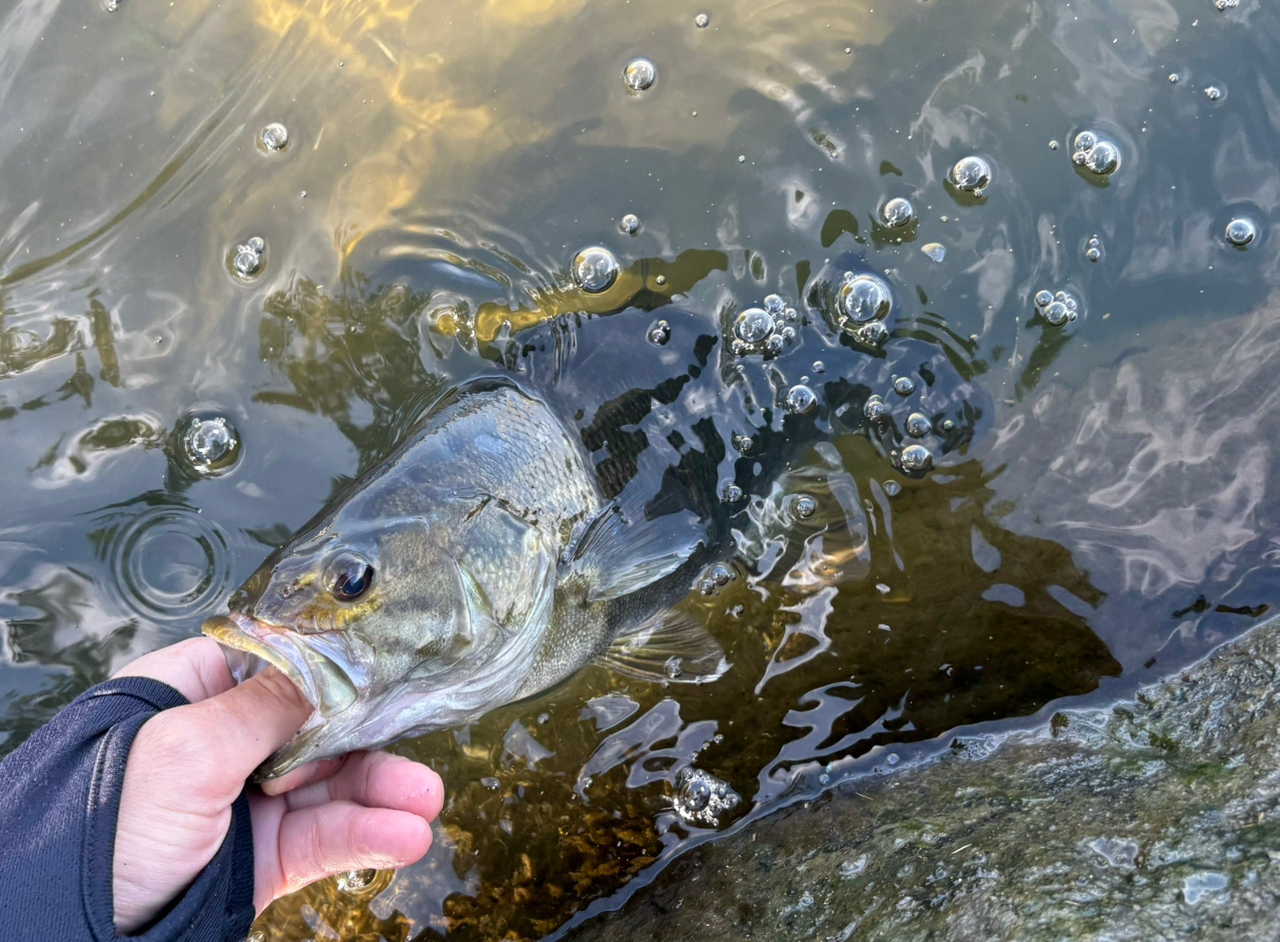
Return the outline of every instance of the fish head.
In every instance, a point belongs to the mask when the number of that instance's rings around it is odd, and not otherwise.
[[[474,602],[447,548],[436,538],[439,528],[422,519],[406,519],[357,528],[329,529],[314,536],[297,538],[268,558],[231,598],[229,615],[208,619],[202,631],[222,644],[233,674],[239,682],[271,664],[287,675],[316,709],[296,738],[259,771],[259,777],[273,777],[309,760],[383,744],[405,732],[399,727],[408,699],[420,700],[455,667],[476,655],[479,639],[470,613]],[[421,726],[420,705],[415,714]]]
[[[298,537],[272,555],[231,598],[229,615],[208,619],[202,630],[223,644],[233,676],[240,682],[270,664],[286,674],[316,708],[297,736],[258,769],[257,779],[276,777],[307,761],[386,744],[401,736],[456,725],[513,696],[529,667],[539,632],[548,619],[554,586],[554,558],[533,528],[492,506],[458,519],[401,518],[340,527],[335,523]],[[459,549],[460,533],[470,550]]]

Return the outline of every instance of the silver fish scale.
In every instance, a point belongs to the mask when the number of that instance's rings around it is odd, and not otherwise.
[[[559,422],[543,404],[512,389],[500,389],[486,395],[462,396],[456,405],[441,411],[435,431],[446,454],[463,458],[447,466],[465,476],[457,483],[489,494],[507,504],[513,512],[538,518],[544,524],[572,526],[598,510],[602,503],[581,446],[572,441]],[[453,483],[437,474],[436,482],[447,485]],[[559,533],[562,545],[568,538],[568,532]]]
[[[441,498],[498,500],[510,511],[554,536],[560,548],[566,546],[575,527],[595,514],[604,505],[582,447],[573,440],[546,406],[509,386],[463,393],[436,411],[387,466],[385,470],[339,512],[335,521],[341,533],[343,522],[439,513]]]

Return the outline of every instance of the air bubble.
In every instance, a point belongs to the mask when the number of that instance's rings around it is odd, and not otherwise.
[[[1053,326],[1058,327],[1064,325],[1070,317],[1070,312],[1066,304],[1060,301],[1054,301],[1047,306],[1043,312],[1043,316],[1046,322]]]
[[[656,346],[662,346],[666,344],[670,338],[671,330],[669,323],[665,320],[658,320],[650,329],[647,336],[649,341]]]
[[[910,444],[903,449],[900,458],[901,466],[905,471],[916,472],[926,470],[932,465],[932,455],[926,447],[918,444]]]
[[[821,374],[825,372],[825,365],[823,361],[819,360],[815,360],[812,365],[812,369],[815,374]]]
[[[1097,176],[1108,176],[1119,167],[1121,160],[1120,150],[1114,142],[1101,137],[1094,132],[1085,130],[1077,134],[1074,142],[1075,150],[1072,156],[1073,162],[1078,166]]]
[[[1223,93],[1220,87],[1211,85],[1204,88],[1204,93],[1210,101],[1217,101],[1223,97]]]
[[[623,81],[632,92],[640,92],[646,90],[652,86],[656,79],[656,68],[653,62],[646,58],[638,57],[627,64],[623,71]]]
[[[784,402],[785,408],[792,414],[805,414],[812,410],[816,404],[817,398],[815,393],[807,385],[797,384],[787,392]]]
[[[768,337],[764,344],[765,351],[770,354],[775,356],[783,351],[786,341],[782,334],[774,333]]]
[[[730,483],[723,488],[721,494],[721,501],[727,504],[733,504],[742,501],[744,497],[744,493],[741,487],[735,484]]]
[[[992,174],[991,168],[987,161],[981,157],[975,156],[967,156],[958,161],[951,170],[950,177],[951,181],[957,189],[971,194],[975,197],[981,197],[990,183]]]
[[[753,439],[748,435],[735,434],[732,439],[732,443],[735,449],[742,454],[746,454],[750,452],[754,445]]]
[[[883,482],[882,487],[885,494],[890,497],[896,497],[901,491],[901,486],[895,481],[890,480]],[[920,446],[911,446],[915,448]]]
[[[619,222],[619,228],[621,232],[627,235],[634,236],[640,231],[640,221],[637,215],[629,213],[623,216]]]
[[[933,242],[925,244],[921,247],[921,251],[934,262],[942,262],[946,254],[946,248],[940,243]]]
[[[234,272],[242,278],[247,279],[259,273],[263,265],[266,246],[265,240],[260,237],[255,236],[236,246],[231,259],[231,265]]]
[[[1102,141],[1089,151],[1085,166],[1091,172],[1098,175],[1109,175],[1119,167],[1120,155],[1118,150],[1113,143]]]
[[[921,413],[917,412],[912,414],[906,419],[905,428],[907,434],[913,437],[920,438],[928,435],[932,428],[932,424],[929,418]]]
[[[682,662],[682,657],[677,655],[673,655],[664,662],[664,672],[669,679],[675,680],[681,677],[683,673]]]
[[[209,475],[220,473],[234,464],[239,457],[240,441],[234,426],[223,416],[208,417],[192,416],[181,436],[182,450],[188,462],[198,473]]]
[[[866,418],[873,421],[882,419],[889,415],[889,408],[882,398],[878,395],[872,394],[865,402],[863,411]]]
[[[1244,217],[1232,218],[1226,227],[1225,236],[1227,240],[1231,245],[1242,248],[1251,243],[1256,238],[1256,228],[1252,220]]]
[[[891,308],[891,295],[887,284],[877,276],[865,273],[850,277],[848,275],[840,287],[837,297],[837,306],[842,317],[859,324],[875,320],[881,320],[888,316]]]
[[[715,590],[715,583],[709,578],[705,578],[699,582],[698,587],[700,594],[705,596],[709,596],[713,594]]]
[[[732,574],[728,568],[722,564],[717,564],[710,571],[709,576],[716,585],[722,586],[726,585],[732,579]]]
[[[339,891],[346,893],[362,893],[370,887],[377,878],[379,872],[375,869],[366,869],[346,872],[336,875],[335,882]]]
[[[893,379],[893,387],[896,393],[904,397],[912,394],[915,390],[915,383],[910,377],[904,376]]]
[[[805,520],[813,516],[817,509],[817,503],[815,499],[808,495],[797,495],[791,503],[791,513],[793,517],[798,520]]]
[[[734,332],[737,338],[746,344],[753,345],[762,343],[774,332],[776,324],[772,315],[762,308],[748,308],[740,313],[737,317],[734,324]]]
[[[677,774],[676,783],[675,810],[686,822],[714,827],[720,825],[720,816],[740,804],[741,798],[728,784],[704,771],[686,767]]]
[[[260,133],[260,141],[263,147],[269,152],[278,152],[283,150],[289,145],[289,132],[284,124],[277,122],[272,122],[263,127]]]
[[[780,317],[783,313],[786,307],[785,302],[778,294],[770,294],[764,298],[763,304],[766,311],[776,318]]]
[[[1178,84],[1180,78],[1177,72],[1171,73],[1168,77],[1168,81],[1172,84]]]
[[[1054,297],[1053,293],[1047,290],[1039,290],[1034,297],[1034,302],[1037,307],[1041,308],[1045,308],[1054,301]]]
[[[591,246],[578,252],[571,264],[573,279],[579,288],[588,294],[596,294],[605,292],[614,284],[620,271],[619,262],[608,249],[598,246]]]
[[[700,13],[695,16],[694,21],[695,26],[701,29],[705,28],[709,25],[710,21],[709,15],[705,13]]]
[[[912,205],[906,198],[895,197],[884,204],[881,210],[881,217],[885,225],[891,227],[899,227],[905,225],[911,221],[915,213]]]

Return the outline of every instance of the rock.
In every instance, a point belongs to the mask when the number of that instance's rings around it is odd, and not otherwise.
[[[925,765],[844,785],[820,799],[782,811],[728,838],[694,848],[616,912],[603,915],[570,935],[571,941],[769,939],[1062,942],[1066,940],[1271,940],[1280,937],[1280,626],[1280,618],[1262,626],[1198,664],[1107,710],[1057,713],[1043,728],[1012,734],[991,751],[991,743],[955,741],[948,753]]]

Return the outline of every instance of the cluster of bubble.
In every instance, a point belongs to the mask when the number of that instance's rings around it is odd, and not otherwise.
[[[689,823],[711,827],[718,827],[722,815],[739,805],[742,799],[727,783],[700,769],[686,767],[677,774],[674,807],[682,819]]]
[[[242,279],[248,279],[259,273],[264,261],[266,246],[264,238],[255,236],[236,246],[230,254],[230,265],[233,272]],[[286,150],[290,140],[288,128],[280,122],[271,122],[262,128],[258,136],[258,143],[268,154]]]
[[[1079,302],[1071,293],[1064,290],[1053,292],[1043,289],[1036,293],[1033,300],[1036,309],[1049,326],[1060,327],[1077,319]]]
[[[1225,237],[1228,242],[1235,247],[1242,248],[1253,242],[1256,236],[1256,227],[1252,220],[1246,217],[1236,217],[1229,221],[1225,231]]]
[[[235,428],[226,417],[219,415],[195,415],[188,418],[179,436],[183,455],[190,466],[199,473],[209,475],[220,473],[235,464],[239,456],[240,438]]]
[[[735,572],[722,564],[715,564],[699,583],[699,591],[704,595],[712,595],[717,589],[726,585],[737,577]]]
[[[623,80],[628,90],[634,93],[642,92],[650,88],[656,80],[656,67],[652,61],[643,57],[637,57],[626,64],[623,70]]]
[[[949,180],[956,189],[968,194],[977,199],[983,197],[992,179],[992,168],[985,158],[975,155],[971,155],[960,159],[952,168],[949,175]]]
[[[571,272],[574,283],[584,292],[590,294],[603,293],[613,286],[620,272],[620,266],[615,256],[608,249],[601,246],[590,246],[579,251],[574,257],[571,263]]]
[[[918,443],[913,443],[904,447],[896,456],[896,461],[906,471],[915,473],[925,471],[932,465],[933,457],[928,448]],[[874,423],[884,421],[890,417],[891,410],[882,396],[873,393],[865,402],[863,411],[865,418]],[[905,433],[914,438],[924,438],[933,431],[933,421],[917,410],[909,415],[904,426]],[[898,376],[893,379],[894,392],[903,397],[911,395],[917,389],[914,382],[909,376]],[[951,423],[948,419],[943,426],[948,431]]]
[[[664,346],[670,338],[671,330],[669,322],[664,319],[660,319],[651,326],[647,335],[648,340],[656,346]]]
[[[1100,136],[1095,132],[1086,130],[1081,132],[1075,137],[1072,158],[1074,164],[1097,176],[1108,176],[1118,169],[1121,159],[1121,154],[1117,144]]]
[[[796,339],[797,334],[795,324],[800,320],[796,308],[788,306],[778,294],[770,294],[763,300],[763,307],[747,308],[738,314],[733,325],[734,337],[730,346],[734,355],[743,356],[758,353],[775,356]]]
[[[1101,240],[1096,234],[1086,240],[1084,251],[1084,255],[1087,260],[1095,263],[1101,260],[1104,256],[1104,249]]]
[[[257,274],[261,269],[264,261],[266,249],[266,243],[263,238],[255,236],[248,239],[243,243],[236,246],[231,259],[231,266],[236,275],[242,278],[247,279]]]
[[[888,337],[888,329],[884,322],[890,314],[892,307],[892,295],[888,284],[875,274],[846,271],[835,297],[836,326],[866,345],[882,343]]]
[[[1239,0],[1215,0],[1214,5],[1217,10],[1224,11],[1238,6]]]

